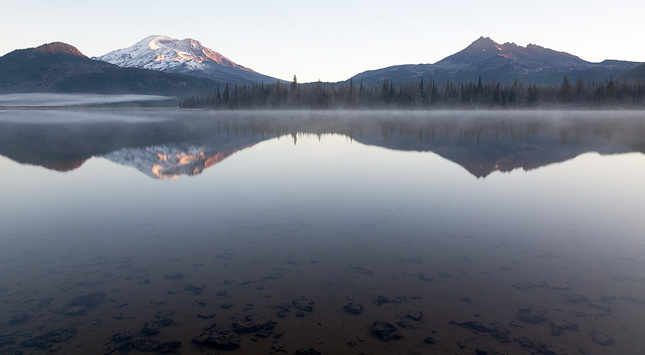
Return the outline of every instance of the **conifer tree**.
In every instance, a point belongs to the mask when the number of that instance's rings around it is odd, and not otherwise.
[[[562,83],[560,86],[560,90],[559,94],[560,98],[560,101],[564,103],[569,103],[571,100],[571,87],[568,78],[568,76],[564,76]]]

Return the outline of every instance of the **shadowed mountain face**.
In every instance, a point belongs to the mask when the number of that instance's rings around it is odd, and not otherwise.
[[[35,165],[58,171],[70,171],[78,168],[90,157],[103,157],[119,164],[133,167],[153,178],[167,179],[185,175],[196,175],[245,149],[255,149],[254,144],[283,135],[292,135],[296,144],[298,135],[342,134],[360,143],[404,151],[432,152],[460,165],[476,178],[483,178],[496,171],[506,172],[516,169],[530,170],[571,159],[585,153],[615,154],[633,152],[645,152],[645,124],[639,112],[458,112],[366,112],[354,113],[332,112],[277,112],[235,113],[189,112],[116,112],[107,114],[98,112],[76,112],[70,121],[70,113],[38,111],[0,111],[0,154],[20,163]]]
[[[511,82],[515,80],[520,82],[547,85],[559,84],[566,74],[571,81],[580,78],[586,81],[602,81],[607,80],[612,76],[617,77],[640,64],[635,62],[611,60],[606,60],[600,63],[593,63],[585,61],[576,56],[564,52],[560,52],[532,44],[524,47],[511,43],[498,44],[489,38],[481,37],[461,51],[445,58],[434,64],[400,65],[364,72],[353,77],[354,82],[363,81],[364,84],[370,85],[382,83],[386,78],[394,84],[416,82],[423,78],[431,78],[438,82],[477,81],[481,75],[483,82]]]
[[[645,81],[645,63],[643,63],[625,73],[624,78],[628,80],[634,80]]]
[[[481,37],[463,50],[444,59],[433,65],[437,68],[453,70],[488,71],[500,69],[513,64],[538,67],[569,67],[573,68],[590,65],[591,63],[585,61],[576,56],[563,52],[559,52],[536,45],[530,44],[526,47],[517,46],[513,43],[498,44],[489,38]]]
[[[92,60],[81,53],[76,47],[60,42],[54,42],[34,48],[16,50],[0,57],[0,93],[37,92],[62,92],[121,93],[158,94],[174,94],[189,95],[195,93],[210,93],[218,84],[211,80],[184,75],[165,73],[148,70],[132,68],[123,68],[104,62]]]

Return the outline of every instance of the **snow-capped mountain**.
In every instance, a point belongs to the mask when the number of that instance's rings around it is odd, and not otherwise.
[[[123,67],[130,67],[185,74],[212,79],[221,82],[229,82],[233,84],[272,83],[278,79],[260,74],[249,68],[239,65],[217,52],[202,45],[199,41],[189,38],[180,40],[173,37],[154,35],[145,38],[130,47],[113,51],[94,59],[103,61]]]

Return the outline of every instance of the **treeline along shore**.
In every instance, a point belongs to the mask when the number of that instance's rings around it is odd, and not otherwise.
[[[299,84],[295,75],[292,83],[277,82],[273,84],[231,85],[218,86],[211,95],[188,97],[179,104],[181,108],[236,109],[388,109],[483,108],[501,109],[508,108],[569,107],[574,108],[645,108],[645,83],[639,81],[615,80],[611,78],[602,82],[578,80],[571,83],[566,75],[560,84],[547,86],[523,83],[515,81],[511,83],[483,83],[481,77],[477,82],[437,83],[431,79],[427,80],[422,79],[415,83],[394,85],[385,79],[381,85],[369,86],[351,81],[340,84],[311,83],[307,84]]]

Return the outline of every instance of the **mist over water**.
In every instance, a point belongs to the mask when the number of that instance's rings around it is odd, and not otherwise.
[[[324,354],[433,353],[474,353],[478,350],[502,353],[609,354],[642,352],[645,280],[642,202],[645,198],[645,126],[642,112],[234,112],[172,111],[81,112],[0,111],[0,168],[2,172],[0,254],[0,350],[39,353],[53,349],[63,353],[124,353],[181,344],[170,352],[262,354],[313,348]]]
[[[0,107],[6,106],[19,107],[39,107],[37,106],[50,107],[79,106],[91,106],[121,103],[143,102],[160,101],[175,100],[175,98],[166,96],[129,94],[119,95],[85,94],[70,94],[48,93],[28,93],[24,94],[0,94]]]

